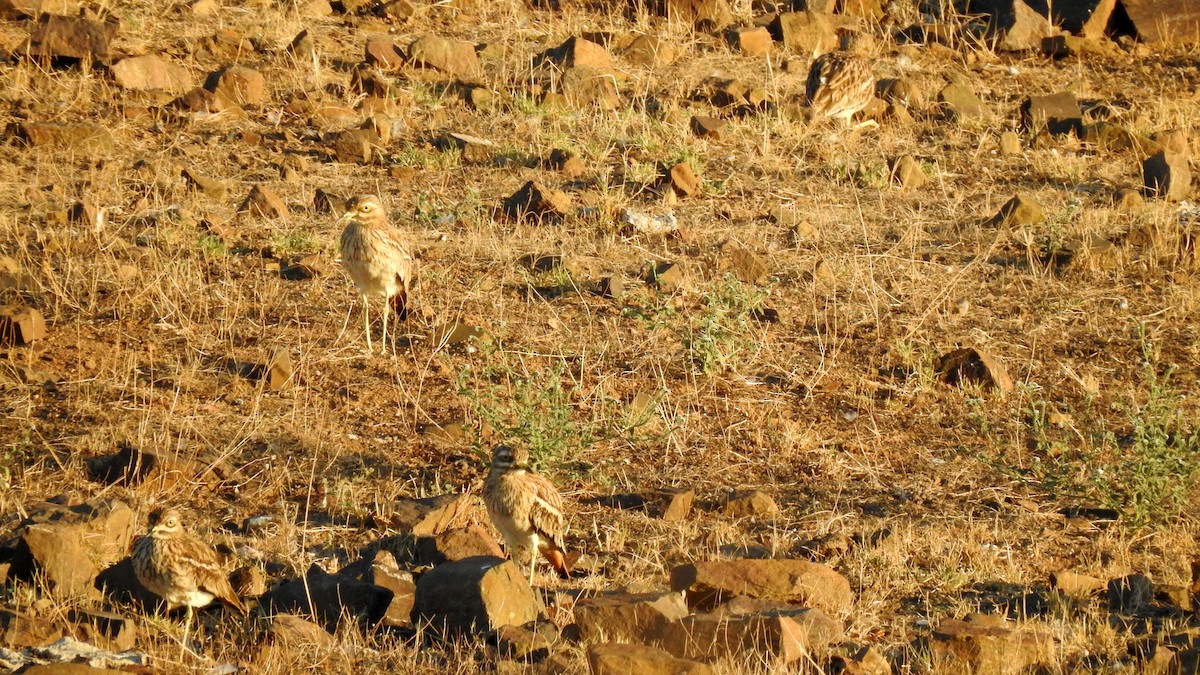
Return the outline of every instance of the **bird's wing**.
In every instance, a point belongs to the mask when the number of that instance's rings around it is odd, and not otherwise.
[[[202,541],[192,539],[189,543],[188,557],[191,569],[197,588],[211,594],[219,600],[245,614],[248,610],[233,590],[224,567],[220,563],[214,549]]]
[[[547,479],[541,475],[530,473],[528,477],[535,496],[530,510],[530,523],[542,539],[560,549],[564,548],[562,537],[566,522],[562,497],[553,484]]]

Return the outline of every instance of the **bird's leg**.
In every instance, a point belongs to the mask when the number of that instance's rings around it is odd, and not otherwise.
[[[538,552],[538,548],[536,542],[529,547],[531,552],[530,561],[529,583],[531,587],[533,586]]]
[[[186,605],[185,625],[182,642],[181,643],[181,660],[185,653],[191,650],[188,645],[188,639],[193,612],[191,605]]]
[[[369,314],[369,302],[368,295],[361,295],[363,302],[364,326],[367,344],[369,352],[373,350],[370,333]]]
[[[385,297],[383,317],[383,349],[386,354],[388,345],[387,334],[388,323],[391,312],[390,303],[387,301],[391,298]]]

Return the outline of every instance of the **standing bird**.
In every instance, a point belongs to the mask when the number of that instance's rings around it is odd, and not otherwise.
[[[183,645],[187,646],[187,638],[194,608],[207,606],[215,599],[245,615],[249,612],[233,589],[212,547],[195,536],[184,530],[179,513],[172,508],[153,512],[150,516],[151,531],[135,544],[132,551],[132,561],[136,576],[143,586],[166,602],[168,610],[181,605],[187,608]]]
[[[570,577],[562,536],[566,525],[562,497],[550,481],[530,468],[528,451],[524,449],[517,450],[503,445],[493,449],[490,472],[484,483],[483,495],[490,518],[505,538],[509,556],[515,560],[520,547],[530,548],[530,582],[532,586],[537,553],[541,553],[563,579]]]
[[[866,58],[845,49],[824,54],[817,58],[810,68],[806,86],[807,104],[815,119],[827,117],[841,119],[848,124],[853,115],[867,107],[874,97],[876,83],[872,71],[871,62]]]
[[[346,213],[337,221],[346,223],[339,239],[342,263],[352,278],[363,300],[364,322],[368,350],[373,350],[370,333],[369,312],[369,295],[383,295],[391,308],[402,322],[408,315],[407,301],[414,270],[415,262],[399,232],[391,226],[379,197],[363,195],[348,200]],[[383,321],[383,339],[386,345],[389,312],[385,309]]]

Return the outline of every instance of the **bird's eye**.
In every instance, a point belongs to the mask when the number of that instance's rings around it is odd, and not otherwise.
[[[173,518],[168,518],[165,523],[167,527],[174,527],[176,524],[176,519],[172,517]]]

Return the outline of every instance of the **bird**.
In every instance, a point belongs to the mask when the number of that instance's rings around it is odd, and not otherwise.
[[[402,236],[389,222],[380,198],[373,195],[359,195],[348,200],[345,214],[337,221],[344,224],[340,239],[341,260],[362,297],[365,329],[368,351],[373,350],[369,317],[369,297],[375,295],[384,295],[387,304],[397,315],[400,321],[406,320],[408,315],[408,297],[415,270],[415,262]],[[383,323],[383,341],[387,342],[388,312],[385,308]]]
[[[846,124],[857,113],[869,105],[875,94],[875,81],[870,60],[849,50],[837,50],[820,55],[810,67],[806,87],[806,101],[814,119],[827,118],[842,119]]]
[[[509,556],[515,560],[518,551],[523,547],[530,548],[530,563],[529,580],[533,584],[537,555],[541,553],[561,578],[569,578],[570,572],[563,539],[566,522],[563,499],[554,484],[530,467],[529,450],[500,445],[492,451],[490,471],[484,483],[483,496],[491,520],[504,537]]]
[[[207,606],[215,599],[245,616],[249,611],[234,591],[214,549],[202,540],[184,529],[182,518],[178,511],[169,508],[154,511],[149,517],[150,531],[134,544],[131,557],[136,577],[144,587],[165,601],[168,611],[181,605],[187,608],[183,642],[185,648],[194,608]]]

